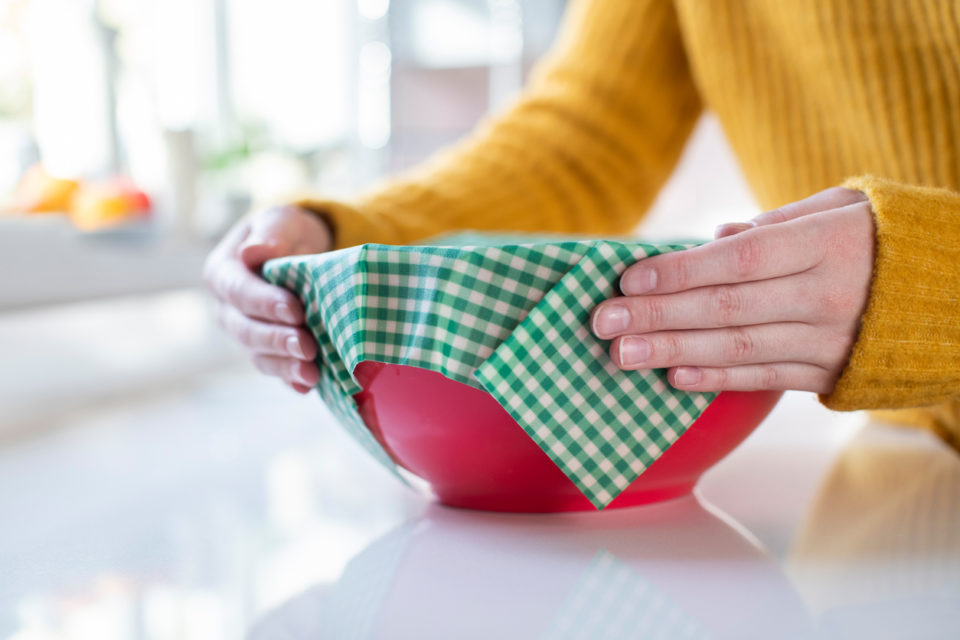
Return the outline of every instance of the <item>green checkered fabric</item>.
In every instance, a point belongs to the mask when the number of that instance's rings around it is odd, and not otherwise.
[[[566,239],[545,241],[467,237],[428,246],[395,246],[368,244],[319,255],[289,257],[266,263],[263,277],[298,294],[306,306],[306,322],[319,341],[320,394],[363,446],[394,471],[392,460],[364,426],[351,396],[362,389],[351,373],[359,362],[368,360],[426,368],[491,394],[598,509],[606,506],[680,437],[712,400],[715,394],[683,393],[667,385],[664,370],[621,372],[607,356],[607,342],[595,339],[589,330],[589,315],[594,305],[614,295],[619,274],[633,262],[656,254],[688,248],[690,244],[650,244],[633,241]]]
[[[600,638],[641,638],[653,640],[708,640],[714,637],[697,619],[672,599],[607,550],[599,549],[575,588],[560,608],[558,615],[540,637],[544,640],[594,640]]]

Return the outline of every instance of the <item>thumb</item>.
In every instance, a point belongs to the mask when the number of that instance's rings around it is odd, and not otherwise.
[[[251,234],[239,247],[239,252],[240,258],[245,265],[252,269],[260,267],[266,262],[271,259],[290,255],[286,243],[274,238]]]
[[[283,207],[269,209],[251,217],[247,236],[238,249],[240,258],[248,268],[255,269],[270,259],[287,256],[294,253],[293,249],[298,239],[299,229],[294,215],[290,208]]]

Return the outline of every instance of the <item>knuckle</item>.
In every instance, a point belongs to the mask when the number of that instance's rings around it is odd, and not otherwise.
[[[673,333],[660,336],[659,340],[651,340],[652,352],[657,355],[659,355],[659,359],[665,362],[675,363],[679,363],[684,355],[685,351],[685,340],[678,334]]]
[[[712,315],[722,324],[734,324],[741,318],[744,310],[744,303],[743,296],[738,287],[730,285],[717,286],[712,292],[711,297]]]
[[[647,301],[647,318],[650,327],[659,327],[664,326],[667,318],[667,302],[662,298],[652,298]]]
[[[672,277],[675,283],[675,290],[686,290],[692,281],[692,268],[690,259],[681,252],[676,254],[671,264],[668,265],[667,272],[672,273]]]
[[[756,355],[757,349],[755,342],[748,332],[743,329],[738,327],[731,330],[729,333],[725,356],[728,361],[735,362],[744,362],[749,361]]]
[[[765,221],[772,223],[781,223],[786,221],[789,219],[783,207],[778,207],[770,211],[765,214]]]
[[[764,258],[762,245],[756,234],[747,233],[736,236],[733,242],[733,257],[735,274],[740,277],[748,277],[756,274],[759,270],[762,264]]]
[[[849,292],[839,287],[828,287],[819,293],[818,306],[824,314],[830,317],[843,316],[847,315],[853,312],[857,302]]]
[[[289,336],[281,331],[270,331],[266,341],[270,349],[276,353],[282,354],[287,352],[286,343]]]
[[[731,380],[731,377],[728,369],[724,368],[720,368],[715,370],[714,376],[717,384],[713,385],[716,389],[723,389],[727,388]]]
[[[234,335],[238,341],[247,347],[254,347],[254,332],[249,322],[239,321],[234,322]]]
[[[273,348],[273,341],[268,328],[255,321],[249,321],[249,338],[251,347],[258,350],[262,350],[272,353],[277,353]]]
[[[772,365],[765,365],[761,367],[759,374],[760,389],[776,389],[780,383],[780,373],[776,366]]]

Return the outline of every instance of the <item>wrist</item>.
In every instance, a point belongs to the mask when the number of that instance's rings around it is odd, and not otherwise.
[[[322,208],[310,206],[308,203],[301,202],[288,205],[296,210],[306,216],[321,228],[322,237],[325,238],[325,245],[319,251],[331,251],[336,245],[336,226],[331,214]]]
[[[956,363],[960,355],[960,304],[955,293],[960,289],[960,272],[952,255],[960,235],[957,215],[960,210],[960,194],[946,190],[909,185],[870,176],[849,179],[844,186],[864,192],[870,200],[876,231],[875,258],[869,299],[850,358],[832,394],[820,398],[828,408],[841,410],[899,408],[935,404],[956,395]]]

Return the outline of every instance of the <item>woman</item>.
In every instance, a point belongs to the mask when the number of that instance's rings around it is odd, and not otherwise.
[[[593,313],[593,332],[611,340],[611,358],[624,369],[668,367],[670,383],[683,390],[799,389],[817,392],[825,405],[836,410],[921,408],[894,417],[933,428],[956,443],[960,421],[960,7],[940,0],[716,0],[583,0],[573,3],[558,41],[519,102],[452,151],[351,203],[312,199],[257,213],[238,224],[209,257],[206,280],[222,302],[222,324],[250,350],[258,367],[304,393],[316,382],[315,343],[303,326],[303,310],[293,296],[256,278],[257,267],[269,258],[371,242],[398,244],[459,228],[616,234],[633,229],[671,171],[700,112],[707,107],[717,115],[760,204],[770,210],[749,222],[723,225],[712,242],[695,249],[646,259],[627,270],[620,283],[623,295],[602,303]]]

